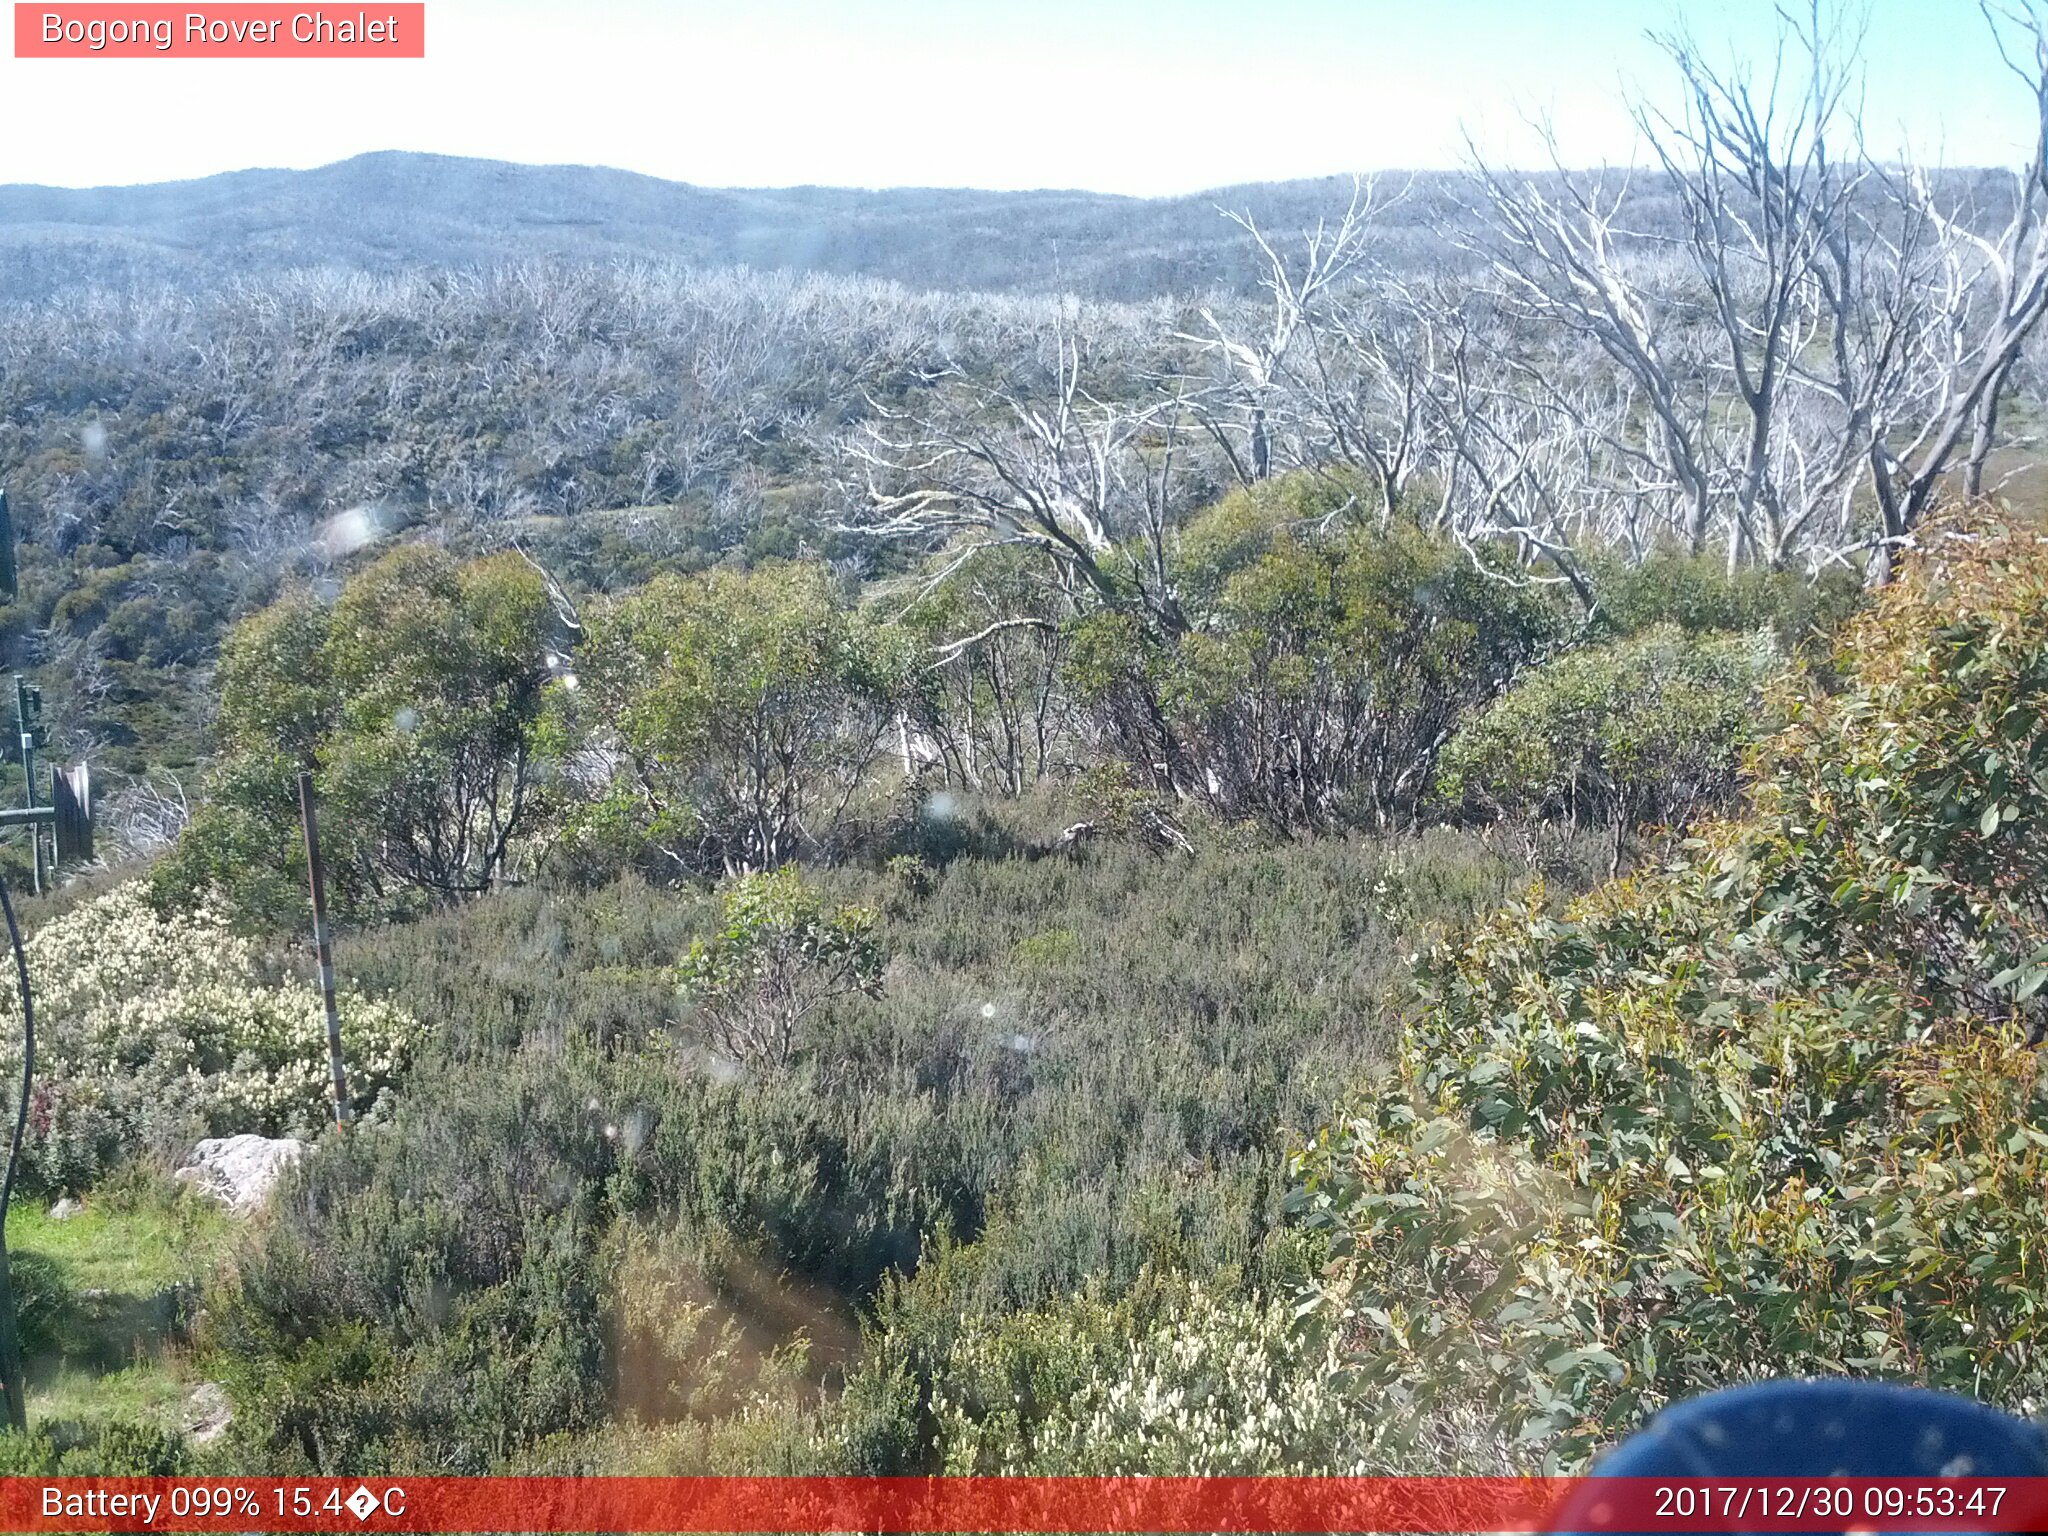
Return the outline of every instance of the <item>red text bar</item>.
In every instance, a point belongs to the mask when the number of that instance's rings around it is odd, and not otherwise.
[[[1254,1478],[414,1478],[382,1476],[359,1479],[0,1479],[0,1529],[9,1532],[103,1531],[632,1532],[1436,1533],[1562,1530],[1596,1532],[2048,1531],[2048,1479]]]
[[[262,3],[200,4],[14,4],[15,57],[23,58],[424,58],[425,4],[411,3],[317,6]]]

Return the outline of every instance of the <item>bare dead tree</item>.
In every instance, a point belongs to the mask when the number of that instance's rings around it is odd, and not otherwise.
[[[1907,183],[1914,208],[1933,230],[1948,300],[1933,331],[1944,368],[1939,411],[1903,449],[1888,456],[1885,466],[1892,478],[1891,495],[1881,497],[1888,538],[1909,536],[1959,452],[1962,458],[1964,491],[1981,494],[1986,464],[1996,443],[2001,399],[2048,304],[2048,32],[2033,0],[2008,5],[1981,0],[1981,7],[2003,67],[2027,93],[2033,110],[2028,158],[2006,181],[2007,214],[1994,233],[1981,233],[1973,202],[1943,208],[1930,177],[1917,173]]]
[[[1032,383],[984,383],[951,366],[930,376],[923,403],[897,408],[871,399],[873,420],[842,444],[848,470],[842,530],[952,547],[955,562],[939,578],[991,547],[1025,546],[1046,557],[1070,597],[1136,610],[1167,633],[1186,627],[1169,575],[1167,536],[1185,457],[1182,402],[1171,399],[1126,403],[1097,394],[1087,382],[1088,350],[1070,318],[1063,317],[1052,335],[1046,376]]]
[[[1476,569],[1493,573],[1493,564],[1477,559],[1478,547],[1511,540],[1530,579],[1568,583],[1589,613],[1596,603],[1576,550],[1584,543],[1616,542],[1621,531],[1602,518],[1608,504],[1599,497],[1602,430],[1593,396],[1563,389],[1554,376],[1538,378],[1511,360],[1494,327],[1476,332],[1469,314],[1461,307],[1443,312],[1440,362],[1422,403],[1436,447],[1435,468],[1439,489],[1436,525],[1474,555]],[[1546,566],[1552,575],[1533,574]]]
[[[137,859],[151,857],[174,844],[191,818],[191,806],[186,787],[176,772],[161,768],[110,796],[101,816],[107,824],[109,840],[120,858]]]
[[[1202,397],[1198,419],[1212,435],[1240,482],[1249,485],[1274,472],[1274,412],[1280,398],[1300,395],[1290,371],[1305,364],[1298,354],[1303,345],[1312,346],[1324,310],[1365,259],[1367,237],[1376,217],[1389,205],[1375,178],[1354,177],[1350,203],[1334,222],[1320,221],[1301,236],[1298,256],[1273,241],[1248,210],[1218,210],[1245,232],[1258,254],[1262,271],[1260,285],[1269,302],[1256,328],[1236,317],[1220,318],[1214,305],[1200,309],[1205,332],[1180,336],[1215,361],[1221,378]]]
[[[1959,458],[1967,486],[1978,486],[1995,433],[1998,397],[2048,301],[2048,194],[2040,146],[2048,136],[2048,46],[2032,9],[1987,9],[2002,59],[2028,89],[2042,128],[2028,166],[2014,180],[2010,214],[2001,233],[1979,233],[1970,208],[1943,207],[1929,175],[1881,164],[1869,153],[1854,106],[1859,38],[1818,0],[1785,14],[1778,53],[1767,72],[1712,66],[1683,34],[1658,36],[1680,79],[1679,104],[1667,111],[1638,102],[1633,112],[1658,174],[1569,173],[1551,148],[1552,172],[1541,178],[1477,166],[1486,222],[1460,238],[1483,259],[1496,294],[1546,330],[1585,337],[1629,380],[1641,413],[1639,452],[1670,491],[1679,535],[1694,552],[1724,540],[1730,563],[1814,563],[1869,549],[1880,580]],[[1675,235],[1633,223],[1646,180],[1676,195],[1679,218]],[[1877,530],[1865,537],[1865,507],[1875,507]]]

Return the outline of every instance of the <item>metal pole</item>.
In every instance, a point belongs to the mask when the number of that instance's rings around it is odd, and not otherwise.
[[[23,677],[16,675],[15,680],[20,747],[26,787],[26,805],[33,810],[37,804],[35,716],[39,709],[40,700]],[[29,826],[33,860],[32,892],[39,896],[44,890],[44,865],[42,836],[39,824],[31,822]]]
[[[312,773],[302,771],[298,777],[298,790],[309,872],[309,883],[314,929],[314,941],[325,1013],[336,1125],[345,1129],[351,1118],[343,1055],[333,967],[326,916],[323,869],[319,846]]]

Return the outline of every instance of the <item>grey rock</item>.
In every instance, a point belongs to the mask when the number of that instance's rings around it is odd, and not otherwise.
[[[187,1436],[193,1443],[204,1444],[215,1440],[225,1433],[232,1421],[232,1410],[226,1391],[218,1382],[201,1382],[189,1393],[183,1406],[182,1419]]]
[[[292,1138],[272,1138],[246,1133],[234,1136],[202,1140],[197,1144],[191,1162],[174,1176],[222,1202],[234,1215],[250,1215],[262,1206],[281,1176],[306,1151],[306,1144]]]

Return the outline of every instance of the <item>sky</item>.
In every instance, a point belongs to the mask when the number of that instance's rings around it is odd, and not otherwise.
[[[708,186],[969,186],[997,189],[1057,187],[1146,195],[1182,193],[1248,181],[1460,163],[1467,131],[1492,159],[1532,161],[1531,117],[1549,118],[1570,164],[1626,163],[1636,155],[1623,91],[1661,92],[1669,78],[1644,29],[1683,21],[1713,57],[1768,59],[1776,11],[1770,0],[991,0],[428,0],[425,60],[0,59],[0,182],[86,186],[174,180],[257,166],[305,168],[383,149],[615,167]],[[2016,163],[2028,121],[2023,93],[1999,67],[1975,0],[1867,0],[1865,124],[1873,144],[1949,165]],[[329,0],[329,12],[349,15],[375,0]]]

